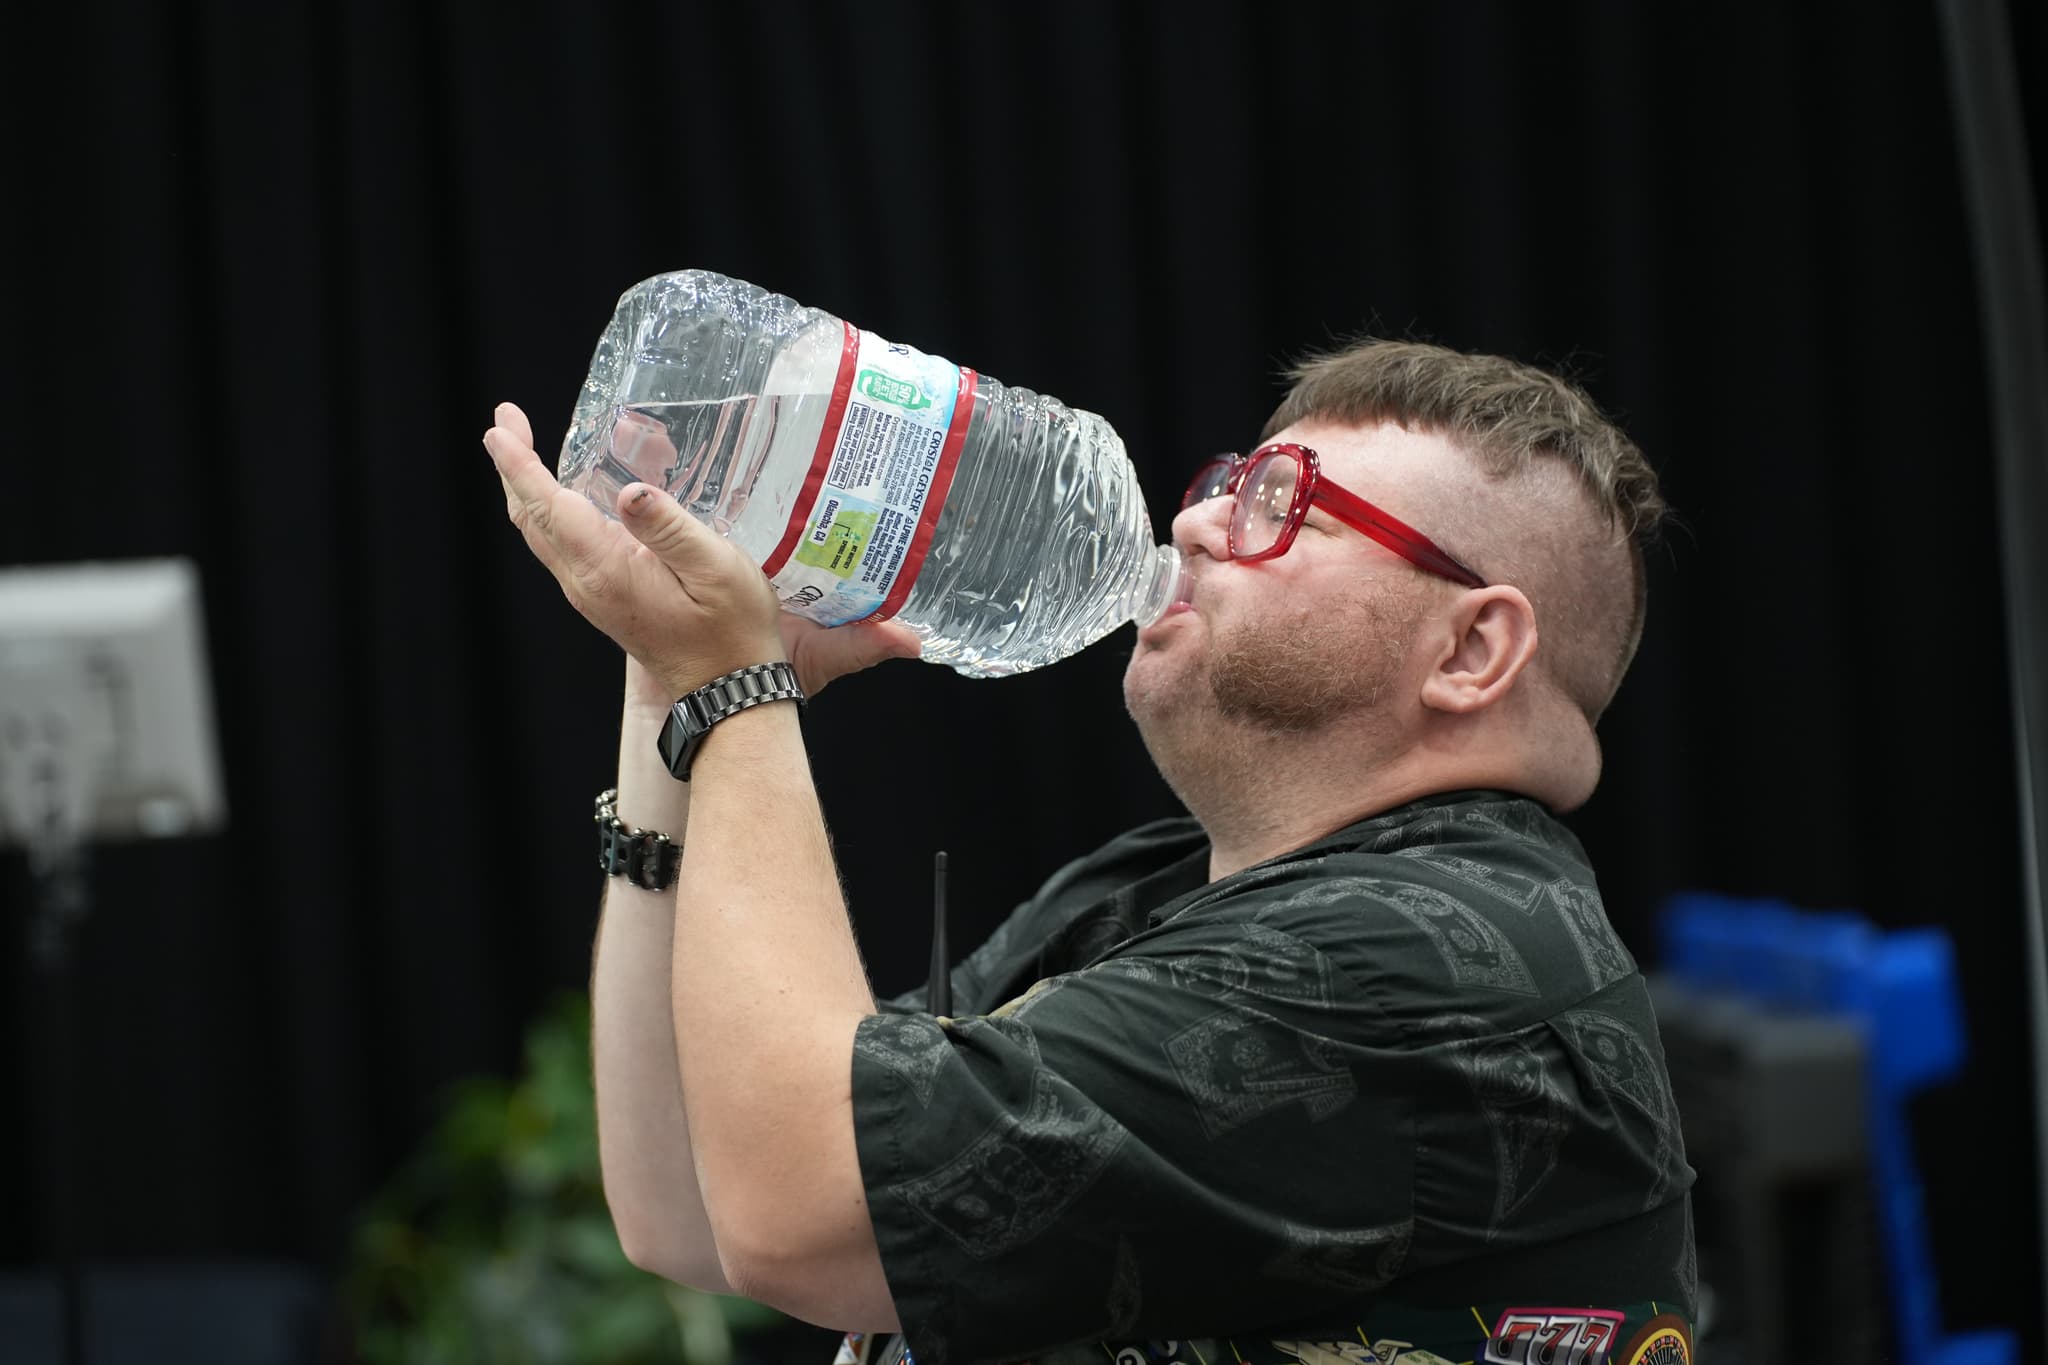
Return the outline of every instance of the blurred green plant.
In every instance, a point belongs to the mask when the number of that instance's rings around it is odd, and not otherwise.
[[[587,997],[568,994],[532,1026],[525,1041],[525,1072],[512,1084],[493,1077],[460,1082],[434,1131],[366,1211],[356,1231],[345,1284],[359,1358],[367,1365],[418,1365],[481,1360],[497,1365],[730,1365],[734,1335],[786,1323],[781,1314],[751,1301],[679,1287],[632,1266],[620,1248],[602,1192],[593,1101]]]

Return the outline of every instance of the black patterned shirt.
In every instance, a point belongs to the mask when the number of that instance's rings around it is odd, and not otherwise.
[[[858,1027],[852,1077],[857,1150],[883,1266],[916,1365],[1006,1361],[1292,1365],[1690,1361],[1695,1285],[1687,1165],[1654,1016],[1638,968],[1609,925],[1582,848],[1540,805],[1502,793],[1462,792],[1420,800],[1209,884],[1207,838],[1188,818],[1143,826],[1062,870],[952,974],[956,1018],[934,1018],[906,996]]]

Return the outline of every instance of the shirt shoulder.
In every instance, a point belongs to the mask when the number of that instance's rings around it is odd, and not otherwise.
[[[1382,1018],[1399,1033],[1438,1037],[1443,1019],[1452,1015],[1483,1031],[1508,1031],[1555,1015],[1637,973],[1635,962],[1608,922],[1593,874],[1576,839],[1533,801],[1486,794],[1423,802],[1346,828],[1302,849],[1211,884],[1154,914],[1150,938],[1182,935],[1235,922],[1299,942],[1371,1000]]]
[[[1001,922],[990,936],[952,969],[952,993],[958,1014],[982,1013],[1021,992],[1033,982],[1086,962],[1130,934],[1147,906],[1145,895],[1168,896],[1185,877],[1176,875],[1208,848],[1207,838],[1192,817],[1158,819],[1119,835],[1099,848],[1062,866]],[[878,1003],[884,1013],[916,1013],[925,1009],[925,988],[919,987]]]
[[[1157,820],[1122,833],[1095,850],[1069,862],[1049,877],[1016,914],[1055,914],[1089,906],[1120,889],[1133,885],[1209,846],[1206,836],[1194,818],[1183,816]]]

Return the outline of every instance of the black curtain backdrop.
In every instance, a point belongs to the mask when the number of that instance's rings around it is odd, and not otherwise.
[[[1596,857],[1616,925],[1647,962],[1660,898],[1693,886],[1863,911],[1885,926],[1943,924],[1956,939],[1972,1050],[1967,1077],[1926,1096],[1914,1114],[1951,1325],[2034,1324],[2038,1259],[2014,798],[1983,358],[1932,6],[1148,3],[490,5],[473,0],[128,5],[90,2],[9,14],[4,370],[9,444],[0,560],[32,563],[184,553],[201,565],[234,826],[231,837],[104,850],[76,960],[82,1247],[93,1259],[267,1256],[333,1265],[354,1211],[418,1138],[455,1077],[513,1067],[522,1028],[549,996],[585,980],[596,899],[589,798],[611,780],[619,657],[569,609],[511,530],[479,439],[499,398],[525,404],[552,450],[615,296],[645,275],[699,265],[758,282],[898,339],[1105,414],[1128,440],[1161,530],[1192,463],[1257,432],[1289,354],[1370,328],[1566,366],[1627,424],[1656,461],[1685,523],[1655,560],[1644,651],[1606,725],[1606,782],[1573,822]],[[955,943],[964,950],[1059,863],[1172,805],[1120,708],[1129,630],[1048,671],[992,683],[902,662],[832,686],[806,726],[860,936],[881,989],[922,979],[933,850],[952,853]],[[47,1256],[27,988],[24,863],[0,858],[8,1016],[0,1053],[0,1261]],[[2048,26],[2025,4],[2012,21],[2040,171]]]

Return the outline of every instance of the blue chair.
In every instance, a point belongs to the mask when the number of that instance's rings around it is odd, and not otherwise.
[[[1868,1061],[1867,1120],[1874,1200],[1885,1271],[1897,1315],[1898,1359],[1949,1365],[2018,1365],[2017,1333],[2002,1328],[1945,1336],[1941,1329],[1938,1282],[1929,1241],[1923,1187],[1912,1149],[1906,1104],[1911,1093],[1958,1074],[1967,1054],[1951,940],[1936,927],[1883,932],[1855,913],[1802,911],[1780,901],[1688,892],[1667,899],[1659,920],[1664,969],[1691,991],[1732,996],[1773,1010],[1846,1016],[1861,1026]]]

